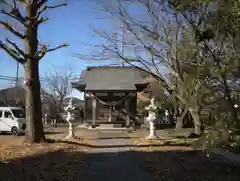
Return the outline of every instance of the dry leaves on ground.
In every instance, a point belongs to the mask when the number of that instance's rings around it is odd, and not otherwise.
[[[143,161],[141,165],[142,169],[148,172],[152,175],[154,180],[169,181],[216,181],[236,181],[240,180],[239,167],[231,165],[220,158],[214,157],[213,155],[209,157],[202,151],[198,151],[194,150],[182,139],[171,139],[147,140],[138,138],[133,141],[136,146],[136,150],[139,158]]]
[[[219,158],[213,157],[207,157],[204,153],[200,151],[196,151],[182,150],[181,151],[172,149],[167,149],[153,152],[150,154],[144,154],[141,152],[138,153],[143,161],[141,165],[142,169],[147,170],[145,171],[150,172],[154,179],[154,180],[169,181],[204,181],[239,181],[240,177],[239,172],[239,167],[234,166],[230,165]]]
[[[135,138],[131,140],[136,147],[136,150],[139,151],[147,151],[147,152],[165,150],[192,150],[192,148],[187,144],[190,144],[192,140],[178,139],[173,139],[169,138],[165,139],[147,140],[146,140],[143,138]]]
[[[10,145],[6,146],[2,145],[0,147],[0,168],[1,172],[0,176],[0,180],[8,181],[12,181],[19,180],[17,181],[48,180],[73,180],[81,174],[81,168],[86,164],[86,153],[89,149],[80,145],[82,144],[81,140],[72,140],[67,142],[66,141],[53,143],[36,144],[30,145],[26,144],[20,145]]]

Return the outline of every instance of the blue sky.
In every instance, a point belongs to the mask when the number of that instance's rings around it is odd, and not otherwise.
[[[73,69],[74,76],[80,75],[81,71],[88,65],[96,65],[107,64],[113,61],[90,61],[82,60],[77,57],[77,53],[85,54],[90,54],[92,51],[91,46],[86,46],[86,44],[99,44],[103,43],[101,39],[97,37],[93,30],[94,29],[107,31],[112,33],[120,30],[120,26],[117,21],[106,17],[106,13],[101,12],[99,7],[93,1],[95,0],[68,0],[68,6],[49,10],[43,15],[49,18],[49,21],[40,25],[39,32],[39,40],[40,42],[54,47],[63,43],[67,43],[71,46],[47,54],[41,61],[39,66],[40,70],[40,76],[44,77],[49,70],[54,66],[67,67],[70,65]],[[16,76],[16,62],[3,51],[0,49],[0,75],[11,76]],[[23,44],[0,27],[0,40],[3,40],[7,37],[23,46]],[[135,5],[130,7],[130,11],[137,17],[145,19],[142,14],[143,10]],[[0,80],[0,88],[4,88],[9,86],[9,82],[7,81]],[[49,5],[54,5],[63,2],[63,0],[49,0]],[[81,93],[75,90],[71,95],[83,98]],[[23,77],[23,69],[20,65],[20,76]],[[124,52],[127,53],[128,49]]]
[[[78,58],[77,59],[75,53],[81,53],[86,54],[92,51],[83,44],[92,44],[99,43],[99,39],[95,38],[91,27],[107,29],[111,28],[110,27],[109,20],[98,19],[103,17],[102,13],[97,9],[95,4],[89,0],[69,0],[68,6],[56,9],[50,10],[44,14],[51,20],[41,25],[39,31],[39,42],[46,43],[53,47],[62,43],[66,43],[70,44],[70,46],[50,53],[41,60],[40,65],[40,73],[43,77],[47,71],[52,68],[53,65],[58,66],[65,66],[70,65],[73,67],[74,75],[80,75],[81,70],[88,64],[101,64],[106,62],[85,61]],[[0,49],[0,75],[12,76],[16,76],[16,62],[4,52]],[[13,37],[8,34],[2,29],[0,29],[0,38],[6,38],[3,36]],[[4,81],[0,80],[0,86],[4,87],[8,86],[9,81]],[[50,0],[48,4],[53,4],[61,2],[60,0]],[[20,76],[23,76],[23,68],[20,68]],[[77,90],[73,94],[76,96],[80,94]],[[20,43],[19,41],[16,42]]]

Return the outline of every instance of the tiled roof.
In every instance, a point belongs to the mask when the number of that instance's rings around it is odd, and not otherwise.
[[[85,90],[93,90],[91,91],[98,90],[126,90],[130,91],[132,90],[136,90],[136,84],[142,84],[147,83],[144,81],[144,77],[146,77],[146,73],[143,72],[133,67],[113,67],[107,66],[109,67],[102,66],[104,67],[90,67],[85,70],[82,72],[81,77],[79,81],[73,83],[73,87],[77,87],[79,86],[86,85]]]

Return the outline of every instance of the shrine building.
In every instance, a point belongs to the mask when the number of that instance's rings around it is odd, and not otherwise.
[[[121,124],[122,127],[129,127],[135,122],[137,110],[137,92],[144,90],[148,86],[148,82],[144,81],[148,74],[133,67],[107,66],[101,66],[97,67],[88,67],[82,71],[79,81],[72,82],[72,87],[84,93],[84,122],[88,123],[94,127],[103,124],[116,123]]]

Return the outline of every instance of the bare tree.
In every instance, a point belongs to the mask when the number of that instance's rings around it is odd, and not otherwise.
[[[105,44],[95,46],[100,50],[95,52],[89,57],[82,56],[81,58],[88,58],[97,60],[117,58],[134,67],[148,73],[161,83],[168,97],[172,96],[178,99],[182,106],[182,116],[179,117],[179,124],[188,111],[193,119],[195,126],[195,133],[199,134],[201,125],[200,115],[202,110],[210,106],[212,111],[220,115],[215,121],[219,119],[231,120],[230,123],[238,124],[237,112],[234,108],[234,95],[239,84],[239,69],[237,70],[239,63],[239,48],[236,42],[239,41],[239,15],[236,13],[240,5],[231,0],[199,2],[195,0],[190,1],[150,0],[96,0],[101,6],[105,12],[109,14],[124,27],[124,34],[125,38],[121,39],[121,33],[116,33],[104,31],[99,30],[95,31],[103,40]],[[163,76],[161,70],[161,66],[166,66],[176,81],[171,81]],[[129,6],[139,8],[141,13],[137,15],[130,10]],[[121,45],[123,45],[124,52],[122,50]]]
[[[51,109],[48,109],[48,114],[50,115],[51,119],[55,119],[56,120],[60,118],[60,115],[63,111],[63,107],[64,99],[70,94],[72,90],[71,85],[72,75],[73,77],[72,67],[70,66],[59,67],[53,66],[53,67],[46,75],[46,79],[44,79],[42,83],[43,85],[43,95],[48,101],[47,106]]]
[[[196,104],[193,107],[193,101],[190,102],[190,97],[193,99],[199,95],[196,94],[201,86],[201,83],[192,82],[192,86],[188,91],[191,93],[187,97],[179,92],[179,86],[184,87],[189,82],[184,75],[184,71],[180,67],[185,58],[189,61],[190,57],[185,57],[180,60],[180,50],[179,46],[182,33],[187,30],[186,21],[184,21],[173,11],[167,10],[167,6],[165,5],[165,1],[151,0],[147,1],[137,0],[124,1],[120,0],[115,1],[105,0],[104,1],[98,0],[96,1],[100,4],[104,11],[111,15],[123,26],[125,38],[120,39],[121,33],[115,33],[114,37],[112,36],[112,32],[95,31],[104,41],[104,45],[98,45],[97,48],[101,50],[92,54],[90,59],[100,60],[103,59],[118,58],[122,60],[126,63],[136,68],[148,73],[159,82],[164,89],[167,96],[172,95],[182,102],[186,109],[191,112],[195,125],[195,132],[200,135],[200,126],[201,124],[195,110],[197,109]],[[177,86],[168,80],[161,71],[164,66],[182,82]],[[133,5],[141,9],[142,14],[138,16],[130,12],[128,6]],[[183,119],[186,112],[183,111],[183,116],[180,118]],[[88,57],[82,56],[81,58],[90,58]],[[126,49],[123,53],[122,49]],[[195,51],[196,54],[199,51]]]
[[[48,18],[43,16],[46,11],[68,5],[65,3],[54,5],[47,5],[48,0],[13,0],[11,4],[9,2],[10,11],[2,10],[1,14],[11,19],[14,21],[10,22],[5,20],[4,19],[0,20],[0,25],[4,27],[7,31],[11,33],[21,40],[24,45],[24,49],[21,49],[19,45],[7,38],[0,41],[0,48],[4,50],[8,55],[18,62],[23,65],[25,72],[25,76],[26,102],[26,116],[27,124],[26,137],[26,141],[31,143],[36,142],[40,142],[45,141],[42,122],[42,114],[40,92],[39,69],[39,61],[48,53],[68,45],[64,44],[51,48],[47,45],[39,44],[38,37],[38,29],[40,25],[48,20]],[[22,7],[25,12],[24,16],[21,12]],[[19,27],[15,29],[14,25],[17,26]]]

